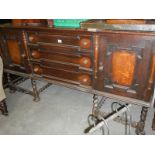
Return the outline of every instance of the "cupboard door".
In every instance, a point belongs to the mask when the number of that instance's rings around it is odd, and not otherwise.
[[[150,66],[150,62],[152,50],[152,42],[146,38],[142,36],[138,36],[115,34],[110,34],[112,35],[102,36],[100,42],[100,47],[99,51],[102,53],[102,57],[100,57],[100,62],[104,67],[102,73],[101,73],[103,77],[102,84],[102,88],[105,92],[109,92],[113,94],[130,97],[134,98],[141,99],[143,100],[144,96],[144,92],[146,87],[146,83],[148,76]]]
[[[25,67],[26,60],[26,56],[24,47],[23,42],[22,36],[22,32],[14,31],[9,31],[5,32],[4,30],[2,38],[2,47],[5,54],[6,60],[6,67],[10,69],[21,71],[24,71],[25,73],[26,65]]]

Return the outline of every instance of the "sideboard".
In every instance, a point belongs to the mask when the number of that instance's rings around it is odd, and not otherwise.
[[[142,106],[139,129],[139,133],[144,130],[145,121],[148,108],[154,105],[153,92],[154,94],[155,72],[155,32],[133,31],[125,31],[109,30],[93,31],[85,29],[73,29],[27,26],[18,26],[4,25],[0,27],[0,53],[3,59],[5,72],[8,74],[8,80],[10,83],[10,89],[13,89],[9,78],[9,74],[14,74],[22,77],[31,79],[33,90],[31,93],[34,97],[35,102],[39,100],[39,94],[36,85],[36,80],[43,80],[51,83],[65,86],[71,88],[115,99]]]

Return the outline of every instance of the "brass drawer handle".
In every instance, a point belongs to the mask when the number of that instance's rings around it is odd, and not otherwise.
[[[31,52],[33,53],[31,54],[33,58],[38,59],[41,57],[40,54],[41,53],[35,50]]]
[[[29,41],[33,43],[36,43],[38,39],[37,36],[33,35],[30,35],[29,37]]]
[[[33,36],[30,36],[29,39],[30,42],[33,42],[34,38]]]
[[[80,47],[83,48],[87,49],[91,47],[91,43],[90,39],[84,38],[80,40]]]
[[[81,75],[78,77],[78,81],[82,84],[86,85],[90,85],[91,81],[90,77],[88,76],[90,75]]]
[[[42,69],[39,65],[35,65],[33,71],[35,72],[33,73],[42,74],[43,70]]]
[[[91,62],[90,58],[86,57],[82,57],[79,62],[82,67],[90,68],[91,66]]]
[[[22,54],[21,56],[24,60],[26,58],[26,54]]]

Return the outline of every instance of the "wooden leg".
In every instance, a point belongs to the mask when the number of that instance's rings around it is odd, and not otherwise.
[[[33,93],[34,99],[32,99],[36,102],[38,102],[40,100],[39,95],[39,93],[37,89],[36,82],[34,79],[31,79],[32,89],[33,87]]]
[[[152,130],[155,130],[155,111],[154,113],[154,117],[152,123]]]
[[[147,117],[148,107],[142,107],[140,118],[140,120],[137,126],[136,130],[136,134],[139,135],[144,135],[145,133],[144,129],[145,125],[146,117]]]
[[[9,89],[10,91],[8,92],[13,93],[16,91],[12,86],[11,77],[10,78],[10,73],[7,73],[7,78]]]
[[[2,114],[7,116],[8,114],[7,106],[4,100],[0,102],[0,110],[2,113]]]
[[[93,106],[92,113],[95,117],[98,112],[98,108],[97,108],[99,103],[99,99],[97,95],[94,94],[93,99]]]
[[[155,130],[155,110],[154,112],[154,117],[152,123],[152,130]],[[155,99],[154,101],[154,111],[155,109]]]

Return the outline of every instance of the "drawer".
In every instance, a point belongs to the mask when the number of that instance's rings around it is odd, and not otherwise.
[[[37,34],[33,33],[29,33],[28,36],[28,42],[31,43],[35,44],[42,43],[52,43],[61,45],[62,43],[62,45],[79,46],[79,47],[84,49],[88,49],[92,48],[92,43],[91,36],[87,35],[79,35],[81,36],[77,35],[73,36],[65,35],[53,35],[41,33]]]
[[[91,77],[91,73],[90,73],[87,71],[80,70],[77,68],[69,68],[69,66],[67,66],[63,65],[63,67],[59,65],[50,64],[50,65],[46,63],[41,64],[33,63],[33,73],[45,78],[53,79],[59,81],[63,81],[69,83],[78,85],[82,85],[91,86],[92,81]]]
[[[46,48],[30,48],[30,55],[31,59],[41,61],[45,61],[45,60],[53,62],[67,63],[69,64],[76,65],[87,68],[92,68],[92,62],[90,53],[79,52],[76,48],[65,47],[51,46],[48,50],[47,46]]]

